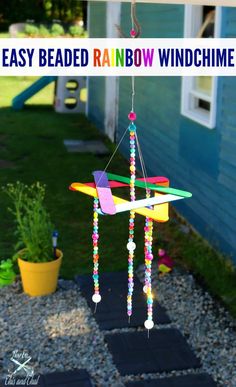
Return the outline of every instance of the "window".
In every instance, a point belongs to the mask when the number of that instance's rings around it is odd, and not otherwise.
[[[217,86],[217,77],[205,76],[197,77],[183,77],[182,84],[181,114],[211,129],[215,128],[216,120]],[[220,37],[221,15],[221,8],[212,6],[203,6],[185,5],[185,15],[184,38],[215,38]]]

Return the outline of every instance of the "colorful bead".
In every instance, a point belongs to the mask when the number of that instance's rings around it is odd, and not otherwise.
[[[128,114],[129,121],[130,120],[131,121],[135,121],[136,119],[136,113],[132,111]]]
[[[136,36],[136,32],[135,29],[132,28],[130,31],[130,36],[134,38]]]

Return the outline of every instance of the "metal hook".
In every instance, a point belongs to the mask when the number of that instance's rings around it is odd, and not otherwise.
[[[134,38],[138,38],[141,34],[141,27],[137,19],[136,12],[136,4],[135,0],[132,0],[131,7],[131,18],[133,25],[135,28],[135,35],[130,35]],[[127,37],[123,32],[120,26],[116,25],[115,25],[121,38],[127,38]]]

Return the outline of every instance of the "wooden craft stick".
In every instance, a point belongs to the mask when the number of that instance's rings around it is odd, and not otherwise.
[[[106,172],[102,171],[94,171],[93,174],[98,195],[100,205],[101,209],[104,214],[113,215],[116,213],[116,209],[113,198]]]
[[[97,190],[94,188],[81,183],[72,183],[70,187],[70,189],[74,191],[78,191],[93,197],[98,197]],[[154,220],[159,222],[163,222],[166,221],[161,218],[159,212],[146,208],[137,208],[139,209],[134,209],[134,212],[143,216],[152,218]],[[113,198],[115,205],[120,204],[128,203],[130,202],[126,200],[113,195]]]
[[[135,180],[135,186],[143,188],[148,188],[151,190],[157,191],[163,193],[175,195],[187,198],[191,197],[193,195],[189,192],[180,190],[172,188],[151,184],[147,182]],[[121,182],[129,184],[130,180],[129,178],[114,174],[110,173],[108,173],[108,178],[112,180],[116,180]]]
[[[163,185],[169,182],[169,181],[167,178],[163,177],[150,177],[146,178],[147,183]],[[129,183],[122,183],[117,181],[111,180],[109,180],[109,184],[110,188],[116,188],[125,187],[129,187]],[[91,187],[96,188],[96,184],[93,182],[87,182],[83,184],[85,184]],[[145,181],[145,179],[143,178],[137,178],[138,181]]]
[[[168,194],[160,196],[139,200],[134,201],[116,205],[116,211],[117,213],[136,209],[148,206],[161,204],[170,202],[172,201],[184,199],[184,198],[179,196]]]

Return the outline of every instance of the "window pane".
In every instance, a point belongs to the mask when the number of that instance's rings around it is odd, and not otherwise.
[[[212,92],[212,77],[210,76],[198,76],[200,77],[195,77],[195,82],[194,89],[199,92],[206,94],[207,96],[211,96]]]
[[[215,7],[208,6],[204,6],[203,9],[203,22],[205,26],[205,28],[202,33],[202,38],[214,38],[215,20]]]
[[[199,99],[198,102],[199,107],[205,110],[210,111],[211,105],[210,103],[201,99]]]

